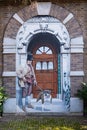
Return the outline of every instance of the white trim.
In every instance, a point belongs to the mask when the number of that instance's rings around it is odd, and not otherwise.
[[[4,113],[16,113],[17,109],[16,102],[16,98],[9,98],[5,101],[4,106]]]
[[[62,94],[57,94],[57,98],[61,100],[62,100]]]
[[[83,44],[79,44],[75,43],[77,44],[71,44],[71,46],[72,48],[77,47],[83,48]]]
[[[15,77],[16,76],[16,72],[14,71],[10,72],[12,71],[6,71],[8,72],[3,72],[2,76],[4,77],[8,77],[12,76]]]
[[[83,50],[84,46],[83,37],[81,35],[80,37],[72,38],[71,41],[71,53],[83,53],[84,51]]]
[[[17,42],[17,50],[19,54],[27,53],[26,52],[26,48],[28,44],[31,37],[36,34],[42,32],[47,32],[56,36],[56,37],[60,42],[61,43],[67,44],[65,46],[64,44],[64,50],[63,48],[62,53],[64,52],[68,52],[65,50],[67,48],[69,48],[70,43],[70,39],[69,34],[66,28],[60,21],[55,18],[50,17],[50,19],[54,20],[56,22],[53,22],[49,24],[48,18],[46,17],[44,17],[46,21],[45,20],[45,24],[43,21],[43,17],[40,18],[40,23],[39,20],[37,24],[36,20],[39,18],[33,18],[29,20],[21,26],[17,34],[17,38],[16,36]],[[33,20],[36,21],[32,23],[31,21]],[[23,43],[26,45],[21,44]],[[23,51],[24,46],[25,48]]]
[[[71,41],[71,46],[75,45],[79,45],[77,46],[82,45],[84,44],[83,40],[83,36],[79,36],[81,37],[72,38]]]
[[[16,53],[16,49],[15,49],[9,48],[11,49],[5,49],[3,50],[3,54],[12,54]]]
[[[16,12],[13,16],[13,18],[17,20],[19,23],[23,24],[24,22],[19,16]]]
[[[63,23],[65,24],[75,16],[71,13],[64,19]]]
[[[3,49],[16,49],[16,46],[3,46]]]
[[[70,112],[75,113],[76,112],[80,113],[83,112],[83,101],[78,98],[74,97],[71,97],[70,100]]]
[[[37,9],[38,15],[49,15],[51,7],[51,2],[38,2],[37,5]]]
[[[8,37],[4,37],[3,44],[5,46],[16,46],[16,39],[13,39]]]
[[[82,71],[71,71],[70,74],[70,76],[84,76],[84,72]]]
[[[15,53],[16,53],[16,40],[8,37],[4,37],[3,44],[3,53],[6,54],[12,53],[10,54]]]
[[[83,53],[83,48],[71,48],[71,53]]]

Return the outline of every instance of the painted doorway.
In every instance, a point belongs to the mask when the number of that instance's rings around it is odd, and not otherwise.
[[[29,52],[33,53],[34,58],[33,60],[33,64],[35,71],[38,84],[38,86],[42,88],[42,89],[51,90],[51,94],[53,99],[52,102],[53,103],[49,105],[51,106],[49,107],[48,103],[46,107],[50,108],[46,111],[58,111],[58,103],[59,99],[62,99],[63,91],[63,89],[65,90],[64,93],[69,88],[65,88],[65,89],[62,87],[66,87],[64,83],[65,79],[67,84],[69,83],[68,77],[69,65],[67,69],[67,67],[69,60],[69,35],[64,25],[58,20],[52,17],[42,16],[38,16],[26,21],[20,29],[17,36],[17,52],[18,52],[16,56],[17,58],[17,66],[20,65],[25,66],[27,55]],[[36,99],[39,92],[39,88],[35,87],[37,88],[33,88],[33,91],[30,98],[31,100],[31,101],[35,107],[35,111],[37,111],[38,107],[41,107],[41,102],[36,103]],[[64,77],[63,73],[66,73],[66,80]],[[45,21],[43,23],[43,17]],[[66,40],[65,36],[66,34],[67,38]],[[19,100],[22,102],[18,97],[18,102]],[[60,108],[65,108],[64,106]],[[18,89],[20,89],[19,87],[18,85]],[[42,109],[39,110],[42,111]],[[51,69],[50,67],[51,65]],[[56,103],[56,107],[55,105]]]
[[[34,87],[33,90],[33,97],[37,97],[38,93],[40,92],[40,88],[44,90],[50,90],[52,95],[52,97],[56,98],[57,96],[57,90],[58,92],[57,87],[58,89],[57,80],[57,57],[54,48],[51,48],[46,42],[46,45],[42,44],[41,46],[35,47],[33,54],[34,52],[34,59],[33,64],[35,71],[36,77],[38,84],[39,87]]]
[[[59,40],[55,37],[56,36],[50,33],[44,32],[42,33],[38,33],[33,36],[30,41],[27,48],[27,53],[30,52],[34,53],[33,54],[33,64],[34,68],[37,81],[39,87],[34,87],[33,90],[32,94],[35,99],[40,91],[40,87],[41,88],[44,90],[50,90],[51,92],[51,94],[53,98],[57,98],[58,90],[58,55],[60,52],[60,44]]]

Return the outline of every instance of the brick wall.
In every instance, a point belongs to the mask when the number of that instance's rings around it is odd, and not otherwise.
[[[71,61],[70,60],[71,66],[70,64],[71,67],[71,71],[82,71],[83,69],[83,61],[82,63],[83,59],[83,54],[79,54],[75,53],[77,54],[71,54],[71,59],[70,57]]]
[[[67,9],[72,13],[73,13],[75,18],[76,18],[79,23],[80,28],[81,27],[83,34],[84,41],[85,45],[84,52],[84,70],[85,74],[84,81],[87,81],[87,51],[86,52],[87,46],[87,17],[86,19],[87,15],[87,2],[84,2],[86,1],[79,3],[81,2],[77,2],[67,3],[69,2],[62,3],[61,0],[55,3],[59,4],[58,5],[63,7]],[[2,47],[4,31],[8,23],[8,22],[14,13],[18,12],[19,10],[23,8],[23,6],[11,7],[13,6],[1,6],[0,9],[0,30],[1,28],[0,35],[0,79],[2,76],[2,71],[5,70],[14,71],[16,66],[12,65],[11,66],[12,60],[14,65],[15,63],[15,59],[13,57],[15,56],[12,56],[10,61],[7,60],[8,56],[4,55],[2,59]],[[15,77],[11,77],[7,78],[5,77],[4,76],[3,81],[5,87],[6,85],[7,91],[11,97],[15,96]],[[71,80],[71,92],[73,97],[74,93],[74,91],[81,85],[79,84],[83,79],[81,76],[79,79],[75,77],[74,76]],[[75,58],[76,58],[77,61],[74,65],[72,61],[71,62],[72,66],[71,70],[78,70],[82,69],[83,65],[82,63],[79,64],[79,60],[77,57],[82,58],[83,58],[81,54],[72,54],[72,59]],[[60,19],[61,21],[61,17],[66,17],[67,13],[67,10],[65,14],[66,15],[62,15],[60,11],[61,16],[60,14]],[[74,29],[73,20],[72,20],[70,24],[71,27],[71,24],[73,29]],[[77,32],[81,33],[81,31],[80,29],[79,31],[77,26],[77,30],[73,30],[77,33]],[[73,35],[72,30],[70,30],[70,33],[72,33],[72,37],[74,37],[74,33]],[[3,59],[6,59],[6,61],[4,64]],[[66,25],[68,30],[69,23],[68,25]],[[15,29],[13,33],[17,32],[16,31]],[[10,29],[7,29],[7,33],[9,30]],[[6,65],[10,65],[10,67],[9,67]],[[6,37],[8,34],[5,34]],[[32,10],[32,14],[33,16],[33,12]],[[20,13],[19,11],[19,15],[21,15]],[[78,63],[79,65],[79,67],[78,68]],[[16,22],[15,20],[14,23]],[[9,33],[10,36],[10,31]],[[14,38],[14,33],[13,36]],[[8,83],[9,80],[9,85]],[[56,10],[54,11],[56,12]],[[54,14],[56,15],[58,14]],[[20,26],[19,24],[18,26]],[[7,68],[5,67],[7,66]],[[13,81],[13,85],[12,83]],[[27,19],[27,16],[26,17]]]
[[[2,47],[3,39],[4,31],[8,23],[10,18],[11,18],[13,14],[22,8],[22,6],[17,7],[7,6],[0,6],[0,78],[1,78],[3,67],[2,60],[3,62],[2,55]]]
[[[71,87],[71,97],[75,97],[77,95],[74,95],[78,92],[76,91],[81,88],[81,82],[83,81],[83,77],[71,77],[71,81],[70,79],[71,83],[70,85],[74,87]]]
[[[6,94],[7,92],[8,97],[16,97],[16,91],[15,93],[16,90],[15,85],[16,87],[15,83],[15,79],[16,81],[15,77],[4,77],[3,80],[3,86],[5,86]]]
[[[13,17],[9,22],[5,32],[5,37],[10,37],[14,39],[15,39],[19,28],[21,25],[21,24],[17,22]],[[15,27],[15,25],[16,25],[16,26]],[[13,30],[14,30],[14,31],[13,32]]]
[[[3,62],[4,60],[3,65],[3,71],[15,71],[16,67],[15,69],[16,64],[15,60],[16,58],[15,54],[4,54],[3,57]]]
[[[6,93],[7,93],[9,97],[15,97],[15,89],[16,91],[15,84],[15,77],[4,77],[2,81],[2,74],[3,70],[6,70],[6,72],[8,68],[8,72],[9,70],[11,71],[15,70],[15,58],[14,60],[15,55],[14,58],[12,53],[12,56],[8,55],[5,54],[4,56],[2,52],[3,52],[2,46],[3,48],[3,37],[5,29],[10,19],[14,13],[15,13],[23,7],[21,6],[17,7],[7,6],[3,7],[5,6],[0,6],[0,80],[3,82],[3,86],[7,87],[6,88]],[[7,62],[3,62],[4,59],[6,59],[5,61]],[[12,66],[12,62],[13,60],[13,64]],[[7,66],[7,68],[5,67]],[[8,66],[9,65],[11,66]]]

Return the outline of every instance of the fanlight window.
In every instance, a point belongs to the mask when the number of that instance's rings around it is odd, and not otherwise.
[[[53,70],[53,62],[51,61],[38,61],[36,64],[36,70]],[[39,48],[36,52],[36,54],[40,54],[38,55],[43,54],[52,54],[52,51],[49,47],[43,46]]]
[[[39,48],[36,52],[36,54],[44,54],[42,53],[48,54],[52,54],[52,51],[49,47],[43,46]]]

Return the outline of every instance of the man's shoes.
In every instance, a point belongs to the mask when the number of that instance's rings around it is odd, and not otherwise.
[[[27,108],[31,108],[34,109],[34,106],[32,104],[28,104]],[[24,106],[23,105],[22,109],[25,113],[26,111],[26,107]]]
[[[31,104],[30,104],[26,107],[34,109],[34,106]]]

